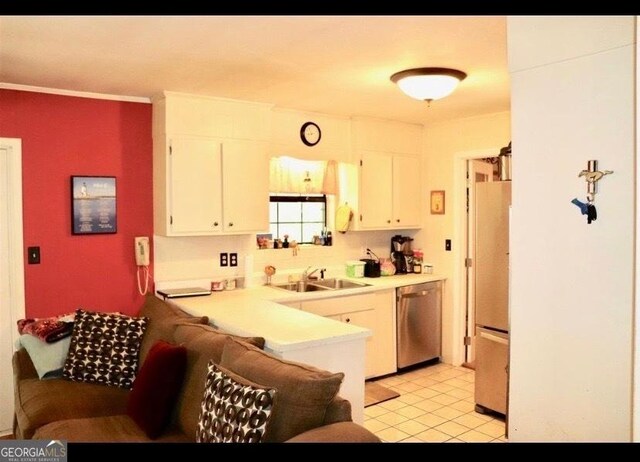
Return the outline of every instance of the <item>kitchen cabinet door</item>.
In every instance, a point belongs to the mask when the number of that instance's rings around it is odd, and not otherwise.
[[[220,184],[222,180],[221,173],[220,141],[216,139],[202,138],[174,137],[170,143],[169,168],[169,192],[170,228],[172,233],[177,235],[202,234],[211,234],[219,232],[222,228],[222,214]]]
[[[348,313],[341,315],[341,321],[361,327],[369,329],[372,331],[372,335],[366,339],[366,352],[365,375],[368,378],[374,377],[381,374],[377,373],[378,352],[376,346],[378,342],[378,335],[376,335],[378,330],[376,311],[373,309]]]
[[[222,147],[222,162],[223,180],[222,184],[223,214],[224,219],[223,228],[226,233],[233,233],[259,231],[267,231],[269,227],[269,160],[267,154],[266,144],[258,141],[236,140],[224,140]]]
[[[301,309],[322,316],[372,330],[372,336],[368,337],[366,343],[366,362],[365,369],[366,377],[370,378],[397,372],[396,360],[395,293],[395,289],[336,298],[305,301],[301,302]]]
[[[421,209],[422,203],[420,158],[414,156],[398,155],[393,155],[393,227],[398,228],[416,227],[420,226],[421,220]]]
[[[392,227],[393,178],[392,171],[393,163],[391,154],[369,151],[364,151],[361,158],[360,191],[360,203],[359,207],[360,217],[360,227],[364,229],[368,228],[375,229]]]

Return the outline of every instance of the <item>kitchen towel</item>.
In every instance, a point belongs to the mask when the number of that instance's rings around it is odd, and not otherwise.
[[[336,217],[335,222],[336,230],[341,233],[345,233],[349,228],[350,223],[353,215],[351,208],[347,204],[343,204],[337,208],[336,213]]]

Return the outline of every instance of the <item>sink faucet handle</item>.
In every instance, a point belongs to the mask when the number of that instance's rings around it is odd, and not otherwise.
[[[320,275],[321,279],[324,279],[325,277],[326,268],[322,268],[321,270],[320,268]]]
[[[308,266],[303,272],[302,274],[303,280],[307,280],[309,277],[310,276],[318,270],[316,269],[310,272],[309,271],[312,267],[313,266]]]

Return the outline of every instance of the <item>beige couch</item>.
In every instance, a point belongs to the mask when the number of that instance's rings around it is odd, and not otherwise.
[[[121,388],[74,382],[63,379],[39,380],[33,364],[25,350],[16,351],[13,359],[15,390],[15,437],[21,439],[54,439],[91,442],[194,442],[209,360],[220,363],[227,342],[245,346],[250,344],[263,348],[264,338],[243,338],[240,344],[228,340],[231,336],[207,325],[207,318],[193,318],[169,304],[150,296],[139,314],[148,317],[149,321],[140,352],[140,362],[142,366],[151,347],[159,339],[186,346],[187,352],[187,367],[184,381],[172,414],[170,425],[158,439],[151,441],[126,413],[129,391]],[[288,419],[279,419],[275,424],[282,426],[275,434],[297,435],[287,440],[293,442],[379,442],[378,438],[363,427],[351,422],[351,405],[337,395],[322,414],[308,416],[313,426],[298,434],[296,428],[286,428]],[[264,370],[273,369],[274,378],[278,373],[281,386],[290,386],[281,380],[291,374],[291,384],[294,388],[297,371],[318,371],[313,368],[281,360],[252,347],[245,347],[255,364],[257,356]],[[250,370],[252,365],[242,364],[242,358],[232,365],[238,369]],[[261,377],[268,382],[271,377]]]

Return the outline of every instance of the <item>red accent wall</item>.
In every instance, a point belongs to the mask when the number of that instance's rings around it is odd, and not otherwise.
[[[43,317],[69,312],[79,308],[101,311],[119,311],[134,315],[144,301],[137,289],[134,244],[134,236],[153,236],[152,170],[152,108],[150,104],[132,103],[7,90],[0,90],[0,137],[22,138],[26,311],[27,317]],[[71,235],[70,175],[116,176],[117,182],[117,233],[108,235]],[[41,246],[41,264],[27,265],[27,246]]]

